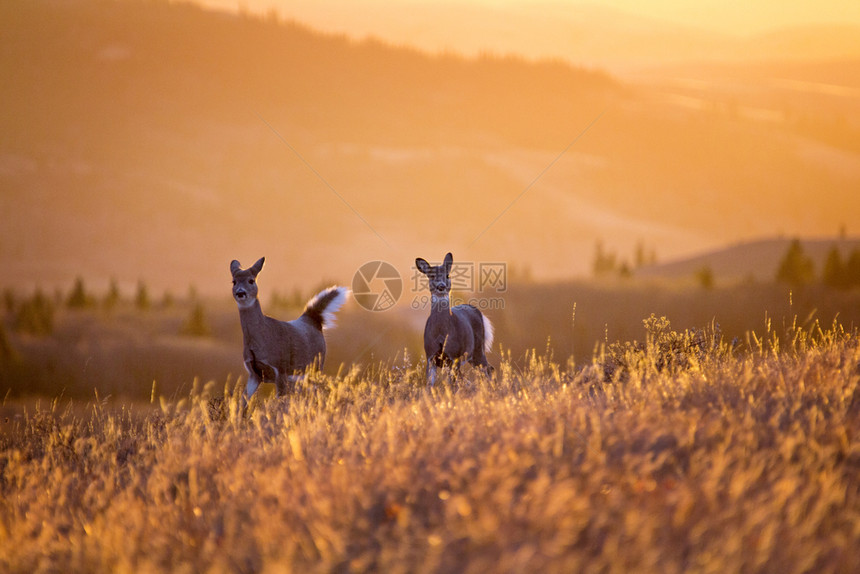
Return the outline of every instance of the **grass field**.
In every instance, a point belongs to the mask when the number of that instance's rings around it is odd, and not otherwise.
[[[0,444],[0,568],[5,572],[113,571],[144,572],[854,572],[860,567],[860,390],[860,339],[838,325],[766,328],[739,350],[713,330],[675,332],[664,319],[647,319],[645,342],[611,344],[580,368],[532,353],[519,367],[503,356],[494,381],[467,379],[426,390],[420,365],[410,361],[307,378],[299,393],[287,399],[256,398],[243,416],[231,391],[213,383],[195,386],[186,397],[136,404],[45,401],[6,421]]]

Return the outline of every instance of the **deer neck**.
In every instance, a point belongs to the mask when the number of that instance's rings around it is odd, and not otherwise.
[[[255,300],[253,304],[247,307],[239,307],[240,322],[245,342],[250,342],[253,338],[255,333],[259,333],[264,322],[265,317],[263,314],[259,300]]]
[[[450,296],[438,297],[432,294],[431,299],[431,317],[434,317],[438,319],[447,319],[452,314],[451,309]]]

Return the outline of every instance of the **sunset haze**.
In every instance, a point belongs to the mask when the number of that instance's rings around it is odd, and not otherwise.
[[[853,235],[853,214],[860,212],[860,34],[856,34],[858,8],[851,3],[823,3],[813,11],[804,4],[761,4],[749,13],[709,4],[655,3],[652,10],[631,2],[594,3],[583,6],[559,2],[391,3],[376,2],[206,3],[206,8],[183,3],[87,0],[65,2],[13,0],[0,7],[4,30],[0,66],[9,80],[2,90],[0,169],[4,221],[0,259],[30,285],[66,285],[81,273],[103,286],[112,277],[129,287],[144,278],[158,289],[222,291],[228,260],[268,257],[270,280],[286,289],[348,279],[367,260],[388,260],[407,275],[415,253],[454,253],[461,260],[502,261],[538,280],[590,276],[596,243],[631,261],[634,248],[644,245],[660,262],[762,237]]]

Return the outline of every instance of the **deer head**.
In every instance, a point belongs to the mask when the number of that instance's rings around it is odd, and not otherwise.
[[[447,253],[441,266],[431,266],[427,261],[422,258],[416,258],[416,265],[417,269],[428,277],[430,291],[432,302],[447,301],[451,288],[451,281],[449,276],[453,262],[453,257],[451,253]]]
[[[233,260],[230,265],[233,281],[232,293],[235,300],[240,308],[247,308],[252,306],[257,300],[258,290],[256,278],[263,266],[265,258],[260,258],[257,262],[247,269],[242,270],[239,261]]]

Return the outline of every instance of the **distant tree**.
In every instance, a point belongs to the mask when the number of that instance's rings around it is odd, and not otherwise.
[[[270,301],[268,305],[269,308],[279,308],[286,307],[286,299],[279,291],[275,290],[271,292]]]
[[[103,305],[105,309],[110,310],[116,307],[119,302],[121,297],[119,287],[117,282],[115,279],[111,279],[109,286],[108,291],[103,301]]]
[[[33,297],[23,302],[18,308],[13,326],[16,331],[39,336],[47,336],[53,333],[54,323],[54,307],[50,299],[37,289]]]
[[[714,274],[710,266],[706,265],[695,272],[695,277],[700,287],[707,290],[713,289],[715,284]]]
[[[151,304],[147,288],[143,281],[139,281],[135,298],[135,306],[140,310],[147,310],[150,308]]]
[[[161,307],[165,309],[171,308],[174,303],[174,298],[171,292],[165,290],[161,303]]]
[[[638,269],[642,267],[647,264],[647,257],[645,247],[643,241],[638,241],[636,244],[634,254],[634,268]]]
[[[16,362],[18,361],[20,357],[12,345],[7,333],[4,325],[0,322],[0,364]]]
[[[596,244],[595,253],[593,264],[593,273],[595,277],[602,277],[613,274],[617,271],[617,258],[616,254],[605,251],[602,241],[598,241]]]
[[[190,315],[182,327],[181,334],[198,337],[210,336],[211,332],[202,303],[198,301],[193,306]]]
[[[829,252],[823,266],[822,275],[822,282],[829,287],[842,289],[848,287],[847,283],[846,266],[843,262],[840,250],[834,245]]]
[[[623,261],[618,270],[618,274],[620,278],[624,279],[628,279],[632,277],[633,271],[627,261]]]
[[[287,305],[289,308],[300,309],[303,307],[307,298],[305,296],[299,288],[295,287],[292,292],[287,302]]]
[[[637,269],[649,265],[654,265],[657,259],[656,255],[656,251],[653,247],[648,251],[643,241],[638,241],[634,249],[634,268]]]
[[[520,284],[531,283],[533,279],[532,269],[528,263],[520,265],[512,264],[508,265],[506,269],[507,275],[505,279],[509,283],[516,283]]]
[[[4,289],[3,298],[3,302],[5,309],[6,313],[14,313],[16,305],[16,300],[14,292],[10,289]]]
[[[845,265],[845,284],[847,288],[855,288],[860,287],[860,249],[854,249],[850,255]]]
[[[813,281],[814,277],[814,263],[805,253],[799,239],[794,239],[791,243],[777,270],[776,279],[779,282],[795,286],[807,284]]]
[[[88,295],[85,288],[83,279],[80,277],[76,278],[76,279],[73,287],[66,302],[67,307],[74,309],[82,309],[92,306],[93,302],[92,297]]]

